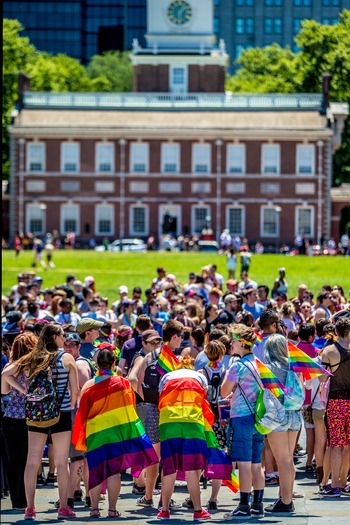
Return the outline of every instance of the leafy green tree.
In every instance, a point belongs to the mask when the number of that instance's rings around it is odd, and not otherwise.
[[[18,89],[18,73],[25,70],[28,60],[35,54],[35,48],[30,43],[29,39],[18,34],[24,29],[17,20],[13,20],[3,19],[3,85],[2,102],[3,106],[2,119],[2,160],[3,178],[8,180],[10,167],[9,156],[9,140],[8,127],[11,121],[11,113],[17,99]]]
[[[340,147],[336,152],[333,157],[333,183],[337,186],[344,182],[350,183],[350,117],[348,117],[345,123],[342,135],[342,143]]]
[[[226,89],[234,92],[257,93],[294,93],[299,91],[302,80],[302,76],[298,68],[298,57],[288,48],[281,48],[278,44],[274,44],[263,48],[252,48],[243,51],[237,62],[241,67],[236,74],[227,80],[226,85]]]
[[[104,91],[121,92],[130,92],[132,89],[133,69],[130,61],[128,52],[108,51],[100,55],[94,55],[91,59],[87,67],[87,72],[90,78],[95,81],[99,78],[103,78],[107,80],[109,84],[106,83],[105,89],[100,89]]]

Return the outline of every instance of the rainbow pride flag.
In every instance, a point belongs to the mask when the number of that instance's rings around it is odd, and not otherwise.
[[[118,376],[109,376],[108,379],[97,382],[85,391],[80,400],[80,404],[75,420],[72,437],[72,441],[78,450],[85,451],[89,469],[89,490],[95,487],[108,478],[129,468],[134,467],[139,474],[143,468],[159,462],[157,455],[140,419],[137,415],[135,408],[135,394],[128,380]]]
[[[163,474],[168,475],[177,471],[204,470],[206,478],[225,479],[231,480],[232,465],[231,460],[220,447],[212,428],[214,417],[209,403],[206,398],[206,392],[195,378],[187,375],[188,370],[183,370],[183,376],[168,380],[165,385],[160,395],[159,403],[160,421],[159,427],[160,431],[161,453]]]
[[[333,375],[321,366],[304,352],[288,340],[288,348],[290,369],[297,373],[301,373],[306,380],[322,375]]]
[[[164,344],[161,353],[160,353],[156,367],[157,371],[162,375],[168,373],[177,369],[179,364],[179,360],[172,351],[167,344]]]
[[[232,492],[237,493],[240,489],[239,480],[234,470],[232,470],[231,477],[231,479],[229,480],[222,480],[223,482]]]
[[[257,338],[255,342],[255,346],[258,346],[263,340],[263,339],[262,335],[258,332],[254,331],[256,332],[254,332]]]
[[[287,394],[287,390],[280,380],[276,377],[270,369],[258,359],[256,357],[256,363],[257,367],[263,386],[268,389],[277,397],[282,395]]]

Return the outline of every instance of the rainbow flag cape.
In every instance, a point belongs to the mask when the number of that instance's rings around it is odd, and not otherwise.
[[[258,332],[254,332],[257,338],[255,342],[255,346],[258,346],[263,340],[263,339],[262,335]]]
[[[237,493],[240,489],[239,480],[234,470],[232,470],[231,477],[231,479],[229,480],[223,480],[223,482],[232,492]]]
[[[281,395],[287,394],[287,390],[280,380],[276,377],[270,369],[258,359],[256,357],[256,363],[257,367],[263,386],[268,389],[277,397]]]
[[[75,419],[72,437],[72,441],[78,450],[85,451],[89,469],[89,490],[95,487],[108,478],[129,468],[136,467],[139,474],[144,467],[160,462],[140,419],[137,415],[135,408],[135,394],[128,380],[118,376],[111,376],[106,379],[97,382],[85,391],[80,400],[79,408]]]
[[[322,375],[333,375],[321,366],[304,352],[297,347],[292,343],[288,340],[288,348],[290,369],[297,373],[302,373],[302,374],[306,380]]]
[[[162,375],[168,373],[177,369],[179,364],[179,360],[178,359],[166,343],[165,343],[159,356],[158,361],[156,367],[157,371]]]
[[[177,471],[204,470],[206,478],[231,480],[232,465],[231,460],[221,449],[212,428],[214,417],[209,403],[206,398],[206,392],[195,378],[186,376],[184,371],[184,376],[168,380],[165,385],[159,399],[161,456],[164,475],[169,475]]]

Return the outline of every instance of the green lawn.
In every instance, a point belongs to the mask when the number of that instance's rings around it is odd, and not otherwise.
[[[192,271],[199,273],[202,266],[214,263],[217,264],[218,270],[226,278],[226,271],[225,256],[209,253],[200,253],[168,252],[164,253],[152,252],[139,254],[125,253],[97,252],[84,250],[68,251],[62,250],[54,253],[53,259],[56,265],[56,270],[50,270],[37,269],[37,274],[43,277],[45,288],[65,282],[66,274],[74,273],[78,279],[83,280],[86,275],[94,275],[98,291],[112,300],[116,300],[118,287],[122,284],[128,285],[129,289],[137,285],[144,290],[149,287],[156,274],[156,266],[164,266],[168,273],[174,273],[178,280],[183,283],[187,281],[188,273]],[[275,279],[278,275],[278,268],[282,266],[286,267],[286,277],[288,281],[290,295],[295,295],[299,283],[303,282],[317,294],[323,284],[339,284],[343,286],[345,293],[349,295],[350,281],[350,258],[338,256],[334,257],[321,257],[270,255],[253,255],[250,273],[250,277],[260,284],[267,284],[271,288]],[[4,250],[2,254],[2,290],[4,294],[8,294],[12,285],[17,283],[16,277],[19,272],[30,270],[33,257],[32,252],[21,252],[17,259],[13,251]]]

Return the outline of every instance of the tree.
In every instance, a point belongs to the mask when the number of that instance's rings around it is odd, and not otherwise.
[[[95,81],[100,78],[106,79],[109,83],[102,91],[123,92],[128,92],[132,90],[132,83],[133,69],[130,61],[128,52],[108,51],[100,55],[94,55],[91,59],[87,67],[87,72],[90,78]]]
[[[18,76],[19,72],[24,71],[27,63],[30,58],[34,54],[35,50],[27,37],[22,37],[18,34],[24,29],[17,20],[13,20],[3,19],[3,86],[2,102],[3,106],[2,121],[2,160],[3,178],[8,180],[10,167],[9,156],[9,140],[8,127],[11,121],[11,113],[17,99],[18,89]]]
[[[334,185],[338,186],[345,182],[350,183],[350,118],[349,116],[345,122],[343,131],[342,136],[342,142],[340,148],[336,152],[333,157],[333,181]]]
[[[294,93],[299,91],[302,80],[302,76],[298,69],[298,57],[288,48],[281,48],[277,43],[263,48],[253,48],[244,50],[237,62],[241,67],[236,74],[227,80],[226,85],[226,89],[234,92],[259,93]]]

